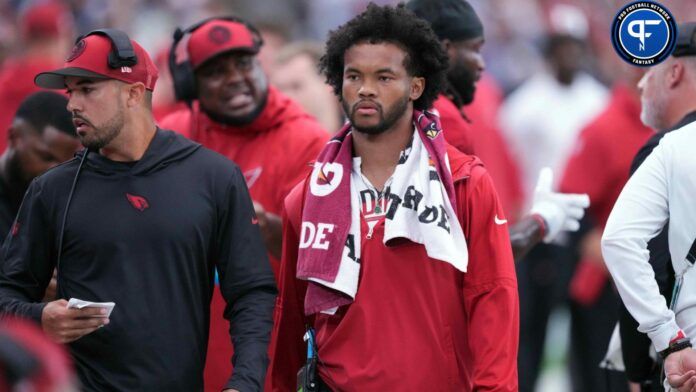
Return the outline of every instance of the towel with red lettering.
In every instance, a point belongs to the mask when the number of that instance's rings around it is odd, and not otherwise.
[[[309,188],[303,208],[296,278],[309,281],[305,302],[305,314],[321,312],[333,314],[339,306],[351,304],[357,291],[360,268],[360,206],[357,200],[357,189],[351,182],[352,156],[352,128],[348,123],[325,147],[318,157],[309,180]],[[446,152],[446,146],[437,115],[427,112],[414,111],[415,130],[410,151],[402,156],[394,172],[389,188],[384,190],[388,201],[385,222],[384,245],[394,238],[404,238],[423,245],[429,257],[449,263],[462,272],[466,272],[468,257],[466,241],[454,209],[456,202],[453,182]]]

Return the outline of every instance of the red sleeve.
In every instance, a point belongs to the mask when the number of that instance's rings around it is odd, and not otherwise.
[[[580,133],[575,151],[568,161],[565,169],[563,173],[559,188],[561,192],[570,193],[587,193],[592,203],[595,204],[599,200],[605,200],[606,196],[606,192],[613,188],[607,186],[608,181],[607,177],[612,176],[610,168],[614,166],[608,160],[612,159],[612,154],[605,153],[605,146],[604,141],[607,135],[600,135],[600,129],[590,126]],[[589,211],[593,211],[592,205]]]
[[[471,357],[468,365],[470,370],[473,391],[518,391],[517,360],[519,333],[519,306],[517,284],[513,258],[507,223],[500,224],[505,218],[502,207],[499,201],[490,176],[482,167],[478,166],[473,169],[469,180],[458,183],[458,192],[460,211],[468,244],[469,254],[468,272],[464,274],[463,288],[465,308],[468,322],[466,329],[469,349]]]
[[[296,268],[299,239],[298,231],[304,186],[298,185],[290,194],[286,200],[282,215],[283,223],[283,242],[279,281],[279,294],[277,298],[274,316],[274,323],[269,350],[270,363],[266,379],[265,391],[294,391],[296,387],[297,372],[304,363],[306,356],[306,347],[303,341],[305,326],[308,322],[304,316],[304,298],[307,286],[306,282],[296,279]]]

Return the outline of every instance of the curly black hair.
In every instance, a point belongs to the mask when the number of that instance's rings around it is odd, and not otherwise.
[[[440,92],[444,90],[446,85],[446,73],[448,66],[448,57],[439,40],[428,23],[405,8],[403,2],[396,7],[388,6],[380,6],[370,3],[365,11],[329,34],[324,56],[320,60],[319,67],[321,72],[325,74],[327,83],[332,86],[336,95],[341,98],[344,64],[344,54],[351,47],[361,42],[378,43],[393,43],[406,50],[407,54],[404,66],[411,76],[424,77],[426,81],[423,93],[414,103],[414,109],[423,110],[430,108]]]

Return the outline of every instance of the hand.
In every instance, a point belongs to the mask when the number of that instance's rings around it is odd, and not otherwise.
[[[106,316],[106,309],[91,307],[86,307],[82,309],[67,308],[68,303],[65,299],[60,299],[46,304],[42,312],[41,319],[41,325],[46,335],[55,342],[60,343],[68,343],[76,340],[84,336],[109,323],[109,319]]]
[[[258,224],[261,231],[265,238],[266,235],[263,233],[267,230],[268,222],[268,221],[264,207],[259,203],[255,201],[253,201],[253,205],[255,214],[258,221]]]
[[[664,362],[665,374],[670,386],[680,392],[696,392],[696,350],[688,348],[669,354]]]
[[[53,275],[46,289],[42,302],[49,302],[55,300],[57,297],[57,270],[54,269]]]
[[[553,192],[551,189],[553,180],[553,171],[547,167],[540,171],[539,178],[535,189],[533,205],[530,213],[540,215],[546,223],[546,234],[544,238],[544,242],[548,243],[552,242],[561,231],[577,231],[580,226],[579,220],[584,216],[585,209],[590,205],[589,195],[585,194],[566,194]]]
[[[629,388],[629,392],[641,392],[641,387],[640,383],[630,382],[630,381],[628,382]]]
[[[282,252],[282,220],[279,216],[266,211],[260,203],[253,202],[255,212],[265,245],[269,253],[279,260]]]

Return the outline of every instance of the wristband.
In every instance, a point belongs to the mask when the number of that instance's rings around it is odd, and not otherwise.
[[[682,337],[681,338],[678,334],[678,338],[671,341],[667,349],[659,352],[659,354],[663,360],[667,358],[668,355],[675,352],[680,351],[687,348],[692,347],[690,339],[683,337],[683,333],[680,332]]]
[[[543,239],[546,235],[548,230],[548,225],[546,221],[541,215],[537,213],[533,213],[532,215],[531,213],[531,219],[532,218],[539,223],[540,227],[541,238]]]

